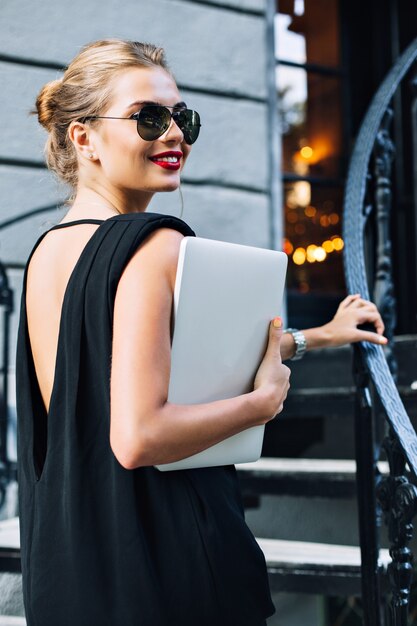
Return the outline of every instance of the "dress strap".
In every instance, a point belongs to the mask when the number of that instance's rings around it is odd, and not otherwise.
[[[102,220],[91,218],[92,219],[84,218],[86,219],[82,219],[70,221],[63,223],[58,224],[49,229],[50,230],[51,230],[64,227],[82,223],[95,223],[100,224],[107,220]]]

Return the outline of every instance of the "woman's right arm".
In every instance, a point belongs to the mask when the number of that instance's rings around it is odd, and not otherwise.
[[[167,401],[170,372],[171,346],[170,328],[175,278],[180,244],[183,236],[175,230],[162,228],[156,231],[139,247],[126,266],[119,281],[115,299],[110,390],[111,407],[110,444],[117,459],[126,469],[172,462],[195,454],[249,427],[264,424],[281,411],[289,386],[289,369],[281,363],[280,342],[282,331],[271,324],[268,348],[255,379],[253,391],[233,398],[202,404],[184,405],[172,404]]]

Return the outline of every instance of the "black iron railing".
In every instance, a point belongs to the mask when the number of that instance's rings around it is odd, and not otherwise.
[[[9,460],[7,450],[8,428],[9,424],[8,405],[9,396],[8,389],[9,361],[10,327],[10,317],[13,311],[13,292],[10,287],[6,271],[4,266],[0,261],[0,305],[2,308],[3,324],[2,335],[3,336],[2,355],[0,403],[0,511],[4,503],[7,486],[16,475],[15,464]]]
[[[364,610],[364,625],[369,626],[406,626],[408,622],[409,597],[413,574],[413,557],[408,545],[412,535],[412,520],[417,510],[417,489],[413,483],[417,477],[417,436],[401,400],[395,383],[396,365],[390,341],[387,348],[367,343],[361,344],[354,349],[354,374],[357,390],[355,418],[359,520],[362,561],[362,594]],[[395,147],[390,135],[393,116],[392,101],[395,93],[417,60],[417,38],[398,60],[375,95],[362,124],[350,163],[345,193],[344,208],[345,274],[348,291],[374,300],[383,316],[388,338],[392,341],[395,327],[395,302],[392,274],[391,247],[389,228],[392,201],[391,168],[395,153]],[[379,527],[383,517],[387,523],[392,561],[388,568],[388,602],[382,602],[381,579],[378,563],[379,541]],[[376,464],[382,450],[386,453],[390,468],[390,476],[380,478]],[[414,158],[417,159],[417,95],[412,108],[414,120]]]

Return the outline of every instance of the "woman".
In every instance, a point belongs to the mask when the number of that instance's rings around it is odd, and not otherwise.
[[[289,371],[280,357],[290,358],[295,350],[292,334],[283,335],[279,317],[270,323],[268,348],[256,376],[252,393],[202,405],[181,406],[167,403],[170,362],[170,328],[174,281],[182,236],[195,234],[181,219],[145,212],[154,192],[178,189],[181,171],[199,132],[199,115],[186,108],[161,50],[151,45],[105,39],[85,47],[67,68],[62,80],[46,84],[36,100],[39,120],[49,133],[46,151],[48,166],[75,190],[71,207],[61,223],[44,233],[34,246],[25,268],[18,339],[17,366],[19,493],[23,591],[28,626],[261,626],[274,611],[263,555],[246,523],[234,465],[159,473],[153,465],[174,461],[198,452],[250,426],[266,423],[281,411],[289,386]],[[334,320],[325,327],[304,331],[310,348],[365,339],[382,342],[383,324],[374,306],[355,295],[345,300]],[[375,323],[376,332],[365,335],[355,327],[366,320]]]

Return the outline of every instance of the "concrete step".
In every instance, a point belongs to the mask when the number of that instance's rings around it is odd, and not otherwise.
[[[0,626],[26,626],[27,623],[25,618],[23,617],[14,616],[0,615]]]
[[[302,360],[290,362],[290,366],[292,371],[290,396],[295,389],[316,388],[348,388],[353,386],[352,369],[352,360],[353,356],[351,345],[337,348],[325,348],[308,352]],[[403,335],[394,337],[393,344],[394,354],[398,363],[398,385],[405,389],[412,389],[416,381],[417,361],[417,335]]]
[[[21,572],[20,557],[20,546],[19,523],[19,517],[14,517],[9,519],[0,521],[0,572]]]
[[[261,457],[257,462],[235,464],[245,499],[262,495],[281,495],[336,498],[348,498],[356,496],[356,464],[354,460],[327,459],[283,458]],[[382,475],[387,475],[389,471],[388,462],[378,462],[378,468]]]
[[[355,386],[347,386],[327,387],[323,386],[311,388],[307,387],[303,387],[291,388],[286,401],[284,410],[281,419],[310,418],[321,416],[328,418],[343,418],[354,415],[355,391]],[[417,390],[417,382],[413,381],[411,385],[398,385],[398,391],[408,414],[415,424],[417,420],[417,410],[416,406]]]
[[[330,595],[361,595],[361,556],[359,547],[306,542],[290,541],[262,538],[256,539],[265,556],[271,585],[271,589],[278,591]],[[379,571],[383,587],[388,564],[391,560],[388,550],[381,550],[379,557]]]

